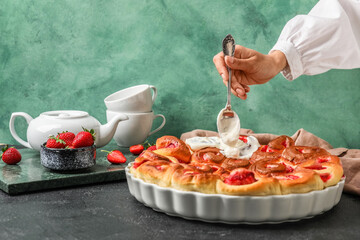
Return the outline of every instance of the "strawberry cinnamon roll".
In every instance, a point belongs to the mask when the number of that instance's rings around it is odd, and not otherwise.
[[[249,160],[244,159],[240,159],[226,158],[221,165],[221,167],[230,171],[231,171],[237,168],[245,168],[249,167],[250,163]]]
[[[161,155],[174,157],[179,160],[179,162],[185,163],[189,163],[191,159],[191,154],[189,149],[185,143],[181,140],[176,137],[172,136],[164,136],[156,140],[156,150],[152,151],[154,152]]]
[[[340,164],[326,163],[322,163],[322,169],[314,169],[315,172],[319,174],[323,182],[324,182],[324,186],[327,187],[335,185],[339,182],[344,175],[343,169]]]
[[[217,175],[210,173],[204,172],[200,170],[193,166],[189,165],[181,164],[182,167],[177,169],[173,174],[171,179],[172,187],[179,190],[188,191],[196,191],[204,193],[212,194],[216,193],[216,181],[221,178]]]
[[[134,169],[136,169],[141,165],[146,162],[151,161],[163,160],[164,161],[170,161],[170,159],[168,157],[160,155],[152,151],[145,150],[140,156],[135,159],[133,166]]]
[[[343,169],[340,163],[340,159],[336,156],[321,156],[309,160],[299,165],[299,167],[312,170],[320,175],[321,179],[323,180],[325,188],[326,187],[331,186],[337,184],[341,179],[343,175]]]
[[[277,180],[273,178],[261,178],[257,179],[252,171],[243,168],[239,168],[230,172],[230,174],[223,180],[217,181],[216,188],[217,193],[223,194],[234,195],[251,195],[255,196],[272,195],[277,195],[281,194],[280,187]]]
[[[206,164],[208,163],[202,164],[198,164],[194,163],[196,164],[190,164],[190,165],[195,167],[199,170],[205,173],[210,173],[221,176],[227,172],[228,172],[227,170],[216,164]]]
[[[281,157],[281,151],[273,150],[268,147],[268,145],[262,145],[257,151],[253,153],[250,159],[249,158],[250,163],[254,163],[258,161],[266,158],[267,159],[277,159]]]
[[[258,177],[270,177],[278,175],[286,174],[294,171],[294,170],[296,166],[295,166],[287,161],[280,158],[278,159],[274,159],[271,158],[267,159],[263,159],[256,162],[250,166],[249,170],[253,171]]]
[[[261,145],[259,149],[255,152],[254,153],[250,159],[250,162],[253,163],[257,161],[265,158],[269,158],[278,159],[281,155],[285,148],[291,147],[295,145],[295,143],[293,139],[287,136],[283,135],[276,138],[271,141],[266,145]]]
[[[148,161],[142,164],[138,167],[136,171],[132,171],[132,172],[136,177],[141,179],[147,182],[156,184],[163,187],[169,187],[171,184],[171,178],[174,172],[181,167],[180,165],[172,163],[168,161],[160,160],[156,160],[154,161]]]
[[[216,148],[206,148],[198,150],[197,150],[192,154],[191,159],[191,163],[201,163],[199,164],[206,163],[217,164],[221,165],[223,161],[224,161],[226,157],[220,152],[220,149]]]
[[[287,148],[283,151],[281,156],[286,159],[295,163],[295,164],[299,164],[304,162],[311,158],[318,157],[316,156],[332,155],[324,149],[319,147],[299,146],[292,146]]]
[[[268,143],[268,146],[270,149],[279,151],[283,150],[288,147],[294,146],[295,144],[294,140],[291,138],[285,135],[281,135]]]
[[[311,170],[299,168],[296,169],[296,170],[290,173],[278,175],[273,175],[273,178],[277,179],[279,182],[281,189],[282,194],[300,193],[304,193],[309,192],[315,190],[320,190],[324,188],[324,186],[323,182],[318,174]]]

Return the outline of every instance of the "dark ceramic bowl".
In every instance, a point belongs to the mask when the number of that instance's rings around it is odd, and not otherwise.
[[[90,168],[96,164],[96,149],[95,145],[88,147],[79,148],[73,149],[59,149],[49,148],[45,147],[45,143],[41,145],[40,154],[40,159],[43,166],[52,170],[62,171],[66,171],[79,170]]]

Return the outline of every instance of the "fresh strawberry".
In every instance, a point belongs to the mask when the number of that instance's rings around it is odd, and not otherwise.
[[[72,145],[74,148],[78,148],[91,146],[94,144],[95,138],[95,133],[93,129],[90,130],[90,131],[84,128],[83,127],[84,131],[79,132],[75,137],[72,143]]]
[[[152,151],[156,150],[156,148],[157,150],[156,145],[155,145],[148,147],[147,150]]]
[[[66,147],[70,147],[71,146],[73,141],[75,137],[75,134],[71,132],[65,131],[61,133],[58,133],[57,137],[62,140],[65,141],[66,145]]]
[[[100,150],[103,152],[107,152],[108,153],[107,156],[107,160],[112,163],[115,164],[119,164],[124,163],[128,160],[126,158],[121,151],[117,150],[108,151],[104,150]]]
[[[66,146],[66,145],[65,141],[58,138],[59,137],[50,136],[48,140],[47,141],[45,146],[48,148],[65,148]]]
[[[142,153],[144,149],[144,146],[140,144],[138,145],[134,145],[129,148],[130,152],[135,155],[138,155]]]
[[[7,164],[12,165],[16,164],[21,161],[22,156],[21,155],[19,151],[13,147],[10,147],[10,148],[6,145],[2,150],[3,153],[2,153],[1,157],[3,161]]]
[[[247,136],[241,135],[240,134],[239,139],[245,143],[249,142],[248,141]]]

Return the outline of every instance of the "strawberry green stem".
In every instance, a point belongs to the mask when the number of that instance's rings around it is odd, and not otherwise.
[[[113,151],[101,150],[101,152],[105,152],[108,153],[108,154],[112,152]]]

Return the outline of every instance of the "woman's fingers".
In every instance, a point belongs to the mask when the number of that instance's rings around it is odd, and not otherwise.
[[[242,85],[244,88],[246,93],[249,92],[250,92],[250,87],[246,85],[242,84]]]
[[[241,69],[245,66],[247,66],[248,65],[243,65],[242,59],[229,58],[227,55],[224,59],[224,55],[223,52],[219,52],[218,54],[214,56],[213,61],[217,70],[221,76],[223,80],[224,85],[227,86],[229,77],[227,66],[227,65],[231,68],[233,69],[231,92],[236,96],[244,100],[247,98],[247,94],[250,90],[249,85],[248,87],[247,82],[243,83],[242,80],[246,80],[247,79],[242,79],[242,75],[238,73],[242,72],[240,71],[236,71],[236,69]],[[238,55],[240,54],[238,45],[236,50]]]
[[[238,91],[240,92],[233,90],[235,89],[231,89],[231,92],[237,97],[243,100],[246,100],[247,96],[247,95],[246,93],[242,91],[243,92]],[[238,88],[237,90],[239,90]]]
[[[244,100],[247,98],[247,94],[250,90],[250,88],[246,85],[240,84],[237,82],[232,80],[231,92],[237,97],[238,97]],[[223,80],[224,85],[227,86],[228,82],[228,81]]]
[[[251,59],[241,59],[234,57],[227,56],[224,58],[225,64],[226,64],[232,69],[241,70],[245,72],[250,72],[252,71],[254,66],[253,65]]]
[[[213,61],[217,70],[221,76],[224,81],[227,81],[228,79],[228,71],[225,63],[224,56],[223,52],[219,52],[218,54],[214,56]]]
[[[240,84],[232,84],[232,91],[234,95],[244,100],[247,98],[247,94],[250,90],[250,88],[248,86]]]

